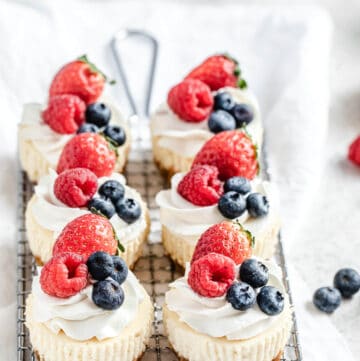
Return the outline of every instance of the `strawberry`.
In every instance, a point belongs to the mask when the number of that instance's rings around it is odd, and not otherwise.
[[[232,259],[221,254],[210,253],[196,260],[191,266],[188,276],[188,284],[193,290],[195,292],[204,297],[218,297],[223,296],[234,281],[236,274],[234,261]]]
[[[356,165],[360,166],[360,136],[358,136],[352,143],[349,148],[348,153],[348,159]]]
[[[88,169],[84,168],[73,168],[65,171],[60,174],[55,181],[54,186],[54,193],[57,198],[66,205],[70,207],[82,207],[86,205],[96,192],[98,187],[97,178],[95,174]]]
[[[259,168],[257,157],[257,149],[250,138],[245,132],[237,130],[232,131],[224,131],[217,134],[206,142],[197,154],[193,162],[192,167],[202,164],[212,165],[217,167],[219,171],[219,179],[226,180],[232,177],[239,176],[251,179],[255,177],[258,172]]]
[[[85,55],[80,57],[76,60],[67,64],[60,69],[52,81],[49,93],[51,97],[56,95],[69,94],[77,95],[87,104],[93,103],[99,98],[103,91],[106,79],[106,77],[95,65],[90,62]]]
[[[99,177],[111,175],[114,170],[116,161],[116,153],[103,137],[101,135],[94,133],[81,133],[70,139],[65,146],[60,156],[57,168],[59,174],[65,170],[75,168],[86,168],[90,170]]]
[[[81,255],[73,253],[63,253],[58,255],[53,256],[47,264],[42,268],[40,278],[40,284],[43,291],[48,295],[61,298],[66,298],[74,295],[87,286],[88,282],[88,269],[84,259]]]
[[[84,123],[85,118],[84,114],[85,114],[86,105],[78,96],[74,95],[64,94],[65,95],[60,95],[50,98],[47,108],[42,112],[42,117],[45,123],[50,126],[51,129],[60,134],[71,134],[76,132],[80,125]]]
[[[177,190],[180,195],[194,205],[205,206],[216,204],[223,192],[223,183],[218,178],[219,173],[216,167],[205,165],[199,165],[190,170],[183,178],[179,184]]]
[[[176,85],[169,91],[167,101],[169,106],[175,114],[176,114],[184,121],[197,123],[203,121],[210,115],[213,105],[213,97],[209,87],[204,83],[199,80],[193,79],[187,79]]]
[[[254,240],[250,232],[245,230],[239,223],[227,221],[223,221],[223,222],[213,225],[203,233],[197,243],[191,262],[192,263],[198,259],[209,253],[215,253],[222,254],[232,259],[237,265],[242,263],[246,259],[250,258],[252,254],[252,248]]]
[[[225,55],[215,55],[206,59],[205,61],[190,72],[185,79],[197,79],[202,81],[210,87],[212,91],[214,91],[224,87],[237,87],[244,88],[247,86],[245,81],[240,78],[240,70],[237,61],[229,56]]]
[[[77,218],[76,218],[65,226],[56,241],[53,250],[53,255],[55,255],[66,252],[77,253],[84,257],[86,261],[91,254],[98,251],[102,251],[113,255],[117,252],[118,244],[113,228],[109,220],[102,216],[95,214],[86,214]]]

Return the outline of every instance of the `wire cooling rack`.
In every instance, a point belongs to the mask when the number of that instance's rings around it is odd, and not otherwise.
[[[146,361],[174,361],[178,360],[165,335],[162,322],[162,307],[164,300],[164,296],[170,282],[183,275],[183,270],[164,254],[164,250],[160,242],[161,238],[160,232],[161,228],[159,220],[159,210],[154,200],[156,193],[168,186],[152,161],[152,155],[148,145],[144,147],[143,141],[141,147],[139,142],[135,142],[135,150],[131,153],[126,172],[128,184],[137,189],[148,203],[152,224],[148,243],[144,247],[143,255],[136,264],[134,271],[152,298],[155,306],[155,320],[153,326],[153,333],[148,347],[141,360]],[[36,357],[32,352],[28,331],[25,326],[25,300],[31,289],[32,277],[35,271],[35,262],[28,247],[25,225],[25,213],[26,205],[32,194],[34,188],[23,172],[19,170],[18,183],[18,229],[17,252],[17,355],[17,361],[36,361]],[[290,338],[283,355],[282,361],[298,361],[302,360],[295,315],[293,313],[293,326]],[[276,258],[284,273],[284,281],[292,303],[286,267],[281,241],[278,246]]]

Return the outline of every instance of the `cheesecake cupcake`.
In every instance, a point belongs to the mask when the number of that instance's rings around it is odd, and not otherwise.
[[[130,131],[126,120],[112,101],[102,95],[106,80],[105,76],[84,56],[67,64],[56,74],[51,84],[47,104],[35,103],[25,104],[22,119],[18,128],[19,149],[21,165],[31,181],[36,182],[51,169],[55,169],[60,157],[63,148],[76,133],[91,132],[101,134],[111,145],[116,152],[115,170],[121,172],[124,168],[130,146]]]
[[[151,117],[150,124],[152,138],[154,159],[159,168],[169,175],[179,172],[187,171],[190,167],[195,156],[205,142],[215,134],[225,130],[231,130],[245,127],[256,143],[261,148],[263,131],[259,108],[256,98],[247,87],[246,83],[240,76],[240,70],[237,62],[228,56],[218,55],[207,59],[190,73],[183,81],[172,88],[168,94],[167,102],[160,105]]]
[[[91,170],[84,168],[75,168],[64,171],[59,176],[54,170],[50,170],[49,174],[42,177],[35,188],[35,192],[28,204],[26,212],[26,225],[29,244],[31,250],[39,264],[45,264],[51,257],[54,245],[59,235],[67,225],[79,217],[93,213],[101,215],[108,219],[116,236],[124,247],[121,257],[125,260],[128,266],[132,267],[141,254],[144,242],[146,241],[149,230],[149,213],[146,205],[137,191],[127,185],[124,177],[118,173],[98,178]]]
[[[211,226],[221,222],[238,224],[240,228],[249,231],[254,239],[253,246],[253,254],[260,257],[267,258],[271,257],[274,253],[280,227],[280,222],[277,192],[274,185],[257,177],[258,165],[255,151],[250,140],[245,133],[237,131],[219,133],[208,142],[196,157],[193,167],[189,172],[175,174],[171,180],[171,189],[159,192],[156,197],[156,201],[160,208],[160,221],[162,225],[162,239],[165,249],[173,259],[183,267],[191,258],[200,235]]]
[[[32,290],[26,301],[26,325],[29,329],[30,339],[34,352],[38,360],[45,361],[115,361],[119,360],[132,361],[138,360],[144,351],[150,338],[153,318],[153,307],[149,296],[134,275],[119,257],[110,255],[105,252],[93,252],[88,259],[81,255],[73,252],[55,254],[43,268],[38,268],[38,275],[33,278]]]
[[[280,360],[283,351],[290,334],[292,323],[292,313],[288,297],[283,283],[281,270],[274,261],[255,258],[244,259],[241,264],[237,264],[241,251],[237,248],[230,251],[228,247],[231,239],[223,239],[224,245],[217,244],[214,248],[210,238],[208,243],[193,259],[191,264],[187,262],[185,276],[170,284],[170,289],[165,296],[165,304],[163,308],[163,318],[165,329],[171,344],[181,360],[198,361],[206,360],[213,361],[235,361],[239,360],[264,361]]]

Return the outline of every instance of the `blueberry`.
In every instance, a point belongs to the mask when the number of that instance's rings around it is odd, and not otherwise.
[[[121,287],[115,280],[111,279],[107,279],[95,283],[93,286],[92,295],[92,299],[95,304],[99,307],[108,310],[113,310],[117,309],[121,306],[124,301],[125,296],[123,291]]]
[[[236,127],[239,128],[247,125],[253,120],[254,116],[253,110],[252,109],[249,105],[245,104],[235,104],[233,108],[231,109],[231,113],[234,118],[236,122]]]
[[[99,128],[96,125],[92,124],[84,123],[78,128],[77,133],[77,134],[84,133],[97,133],[99,132]]]
[[[266,196],[263,195],[259,193],[252,193],[247,197],[246,204],[247,209],[249,213],[252,217],[259,217],[267,215],[269,210],[269,203],[266,197]]]
[[[216,133],[217,133],[228,130],[233,130],[237,127],[236,126],[235,120],[232,115],[223,110],[217,110],[213,112],[212,112],[208,120],[208,126],[211,132]]]
[[[110,276],[114,269],[114,265],[113,261],[112,256],[105,252],[99,251],[90,255],[86,263],[89,271],[93,279],[101,281],[105,279]]]
[[[104,182],[100,187],[98,191],[99,194],[104,197],[111,200],[114,204],[115,203],[124,197],[125,189],[123,185],[119,182],[115,180],[111,180]]]
[[[109,138],[114,142],[116,146],[120,146],[124,144],[126,140],[126,134],[123,128],[119,126],[112,126],[110,125],[106,127],[104,131],[104,135]]]
[[[94,213],[100,213],[104,216],[109,219],[116,213],[115,208],[113,204],[109,201],[105,199],[99,198],[93,198],[88,202],[87,206],[90,211]]]
[[[110,275],[111,279],[112,278],[121,285],[125,280],[127,278],[128,272],[128,268],[124,260],[121,258],[117,256],[112,256],[113,266],[114,266]]]
[[[323,287],[321,288],[320,288],[314,293],[313,300],[314,305],[320,310],[327,313],[331,313],[335,311],[339,306],[341,302],[341,294],[339,290],[335,288],[329,287]]]
[[[232,191],[231,191],[222,195],[218,203],[218,207],[220,212],[223,216],[227,218],[232,219],[236,218],[242,215],[246,209],[246,201],[244,197],[244,196],[239,193]]]
[[[240,267],[240,271],[239,273],[241,281],[245,282],[252,286],[253,288],[257,288],[265,286],[268,282],[269,276],[268,268],[261,262],[255,259],[248,259],[243,262]]]
[[[256,300],[256,294],[253,288],[248,284],[244,282],[234,282],[230,287],[227,292],[226,296],[226,300],[231,304],[233,308],[237,310],[244,311],[250,308],[255,304]]]
[[[228,111],[228,112],[234,107],[235,103],[231,95],[227,92],[218,92],[214,97],[214,110],[221,110]]]
[[[282,293],[276,288],[272,286],[264,286],[260,291],[257,296],[257,301],[258,305],[262,312],[270,316],[276,315],[282,312],[284,308],[284,297]]]
[[[334,287],[338,289],[344,298],[350,298],[359,291],[360,287],[360,277],[359,273],[355,270],[350,268],[346,268],[339,270],[336,274],[334,278]]]
[[[97,126],[101,128],[101,127],[105,127],[109,122],[111,117],[111,112],[110,108],[103,103],[96,102],[98,103],[93,103],[88,105],[85,112],[85,118],[87,123],[95,124]]]
[[[251,190],[251,185],[249,180],[243,177],[236,176],[231,178],[230,178],[225,182],[224,187],[224,192],[234,191],[244,195],[249,193]]]
[[[119,217],[127,223],[130,224],[136,221],[140,216],[142,211],[139,203],[134,199],[130,198],[125,198],[127,199],[120,200],[116,205],[116,210]]]

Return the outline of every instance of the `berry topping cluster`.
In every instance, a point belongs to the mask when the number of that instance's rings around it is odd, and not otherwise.
[[[172,111],[176,114],[184,121],[197,123],[209,118],[209,127],[212,132],[217,133],[221,131],[234,129],[248,124],[253,118],[253,113],[252,109],[244,104],[235,104],[229,93],[221,92],[213,96],[212,92],[225,87],[238,87],[242,88],[246,87],[246,82],[240,78],[240,69],[236,60],[226,55],[217,55],[210,57],[197,67],[181,82],[173,87],[168,94],[167,102]]]
[[[313,300],[314,305],[320,310],[326,313],[332,313],[340,306],[341,302],[341,298],[348,299],[355,295],[360,289],[360,275],[355,269],[349,268],[345,268],[340,270],[335,274],[333,282],[334,287],[321,287],[314,293]]]
[[[98,183],[96,175],[90,170],[85,168],[73,168],[60,173],[54,184],[54,193],[59,200],[70,207],[82,207],[86,206],[93,213],[101,215],[109,219],[113,217],[116,212],[123,221],[130,224],[139,219],[142,211],[139,202],[132,198],[125,198],[125,187],[119,182],[115,180],[110,180],[106,181],[98,188]],[[93,197],[97,192],[98,196]]]
[[[204,297],[220,297],[225,296],[225,298],[235,310],[245,311],[257,304],[261,311],[270,316],[276,315],[282,312],[284,308],[284,295],[275,287],[268,285],[269,277],[269,271],[265,264],[251,257],[251,250],[252,238],[247,231],[237,224],[229,222],[223,222],[213,226],[202,235],[197,245],[191,262],[191,266],[188,276],[188,283],[193,291]],[[239,273],[236,272],[236,265],[240,264]]]
[[[252,108],[248,104],[240,103],[236,103],[232,97],[229,93],[225,91],[221,91],[216,94],[214,98],[214,104],[213,111],[210,115],[208,119],[208,126],[211,132],[216,133],[229,130],[233,130],[237,128],[241,128],[247,125],[252,121],[254,117],[254,113]]]
[[[219,211],[225,218],[234,219],[239,217],[247,210],[251,217],[258,218],[267,215],[269,210],[269,203],[265,195],[258,193],[251,193],[251,185],[248,179],[241,177],[232,177],[225,182],[224,187],[225,192],[219,200],[218,205]]]
[[[76,294],[90,284],[93,284],[92,291],[92,299],[95,305],[106,310],[114,310],[120,307],[124,301],[124,293],[120,285],[126,280],[128,273],[128,269],[124,261],[119,257],[100,251],[96,251],[90,255],[86,262],[83,256],[74,252],[66,252],[54,255],[50,261],[42,268],[40,278],[40,284],[43,291],[48,295],[61,298],[67,298]]]

